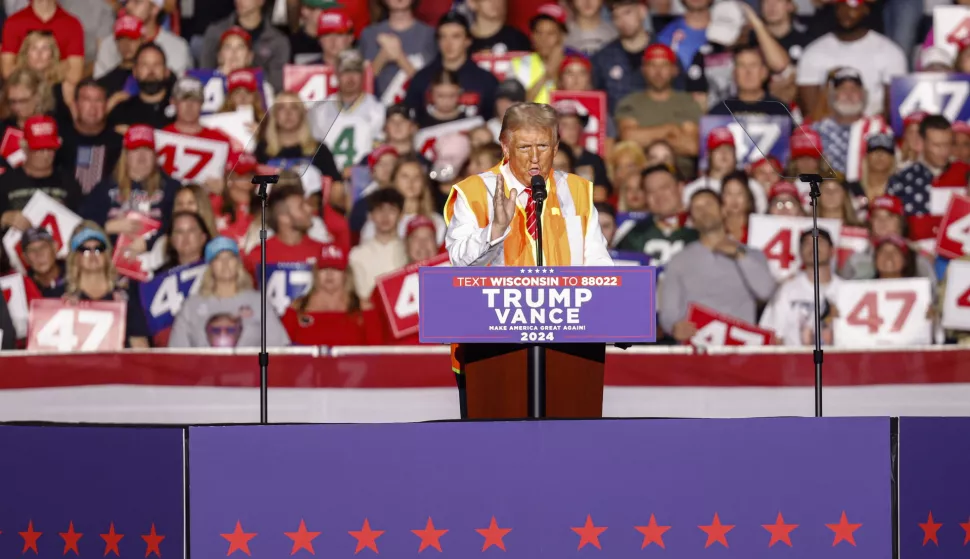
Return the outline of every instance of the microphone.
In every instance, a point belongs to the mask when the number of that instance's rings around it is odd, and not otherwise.
[[[532,197],[535,202],[540,203],[545,201],[547,197],[547,190],[544,178],[538,175],[534,175],[531,179],[531,187]]]

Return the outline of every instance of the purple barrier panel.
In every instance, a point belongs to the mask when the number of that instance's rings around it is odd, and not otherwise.
[[[36,426],[0,426],[0,557],[32,556],[46,558],[69,556],[90,559],[106,557],[156,557],[170,559],[184,558],[184,495],[183,428],[135,428]]]
[[[661,550],[670,558],[718,557],[752,559],[775,557],[889,557],[892,549],[890,483],[889,419],[857,419],[633,420],[325,426],[208,427],[190,428],[191,553],[197,557],[277,557],[290,555],[420,557],[422,552],[465,558],[485,553],[515,559],[561,558],[584,555],[623,559]]]
[[[970,418],[921,418],[901,417],[899,421],[898,459],[899,463],[899,517],[900,559],[908,559],[920,557],[952,558],[968,556],[970,535]]]

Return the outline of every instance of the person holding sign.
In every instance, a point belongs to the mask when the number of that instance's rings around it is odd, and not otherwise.
[[[71,210],[76,210],[81,201],[82,190],[76,179],[59,169],[55,169],[56,152],[61,146],[57,125],[53,118],[48,116],[32,116],[25,121],[22,148],[25,154],[25,159],[22,166],[4,173],[0,178],[0,229],[11,227],[24,231],[31,226],[21,212],[35,192],[42,191]]]
[[[691,303],[703,305],[723,314],[751,323],[755,323],[758,303],[768,300],[774,292],[775,282],[764,254],[760,251],[748,248],[728,236],[725,228],[720,197],[712,190],[703,189],[694,193],[690,201],[689,211],[691,219],[700,236],[699,241],[688,245],[667,263],[658,291],[659,309],[659,324],[664,331],[680,342],[691,339],[697,331],[697,325],[685,319]]]
[[[379,314],[374,310],[362,311],[359,300],[354,292],[352,279],[347,272],[348,262],[343,250],[333,245],[326,245],[317,259],[313,274],[313,280],[309,293],[295,300],[282,319],[282,323],[294,344],[307,346],[378,345],[382,343],[382,331]]]
[[[814,326],[814,287],[812,230],[807,230],[801,233],[799,240],[799,249],[804,267],[793,277],[780,285],[778,289],[764,310],[758,325],[776,333],[775,344],[790,346],[810,346],[814,344],[815,337]],[[828,313],[829,302],[836,300],[842,280],[833,273],[834,256],[832,239],[827,230],[819,228],[819,275],[821,299],[820,304],[820,315],[824,321]],[[822,333],[823,343],[829,344],[833,341],[831,327],[827,324]]]
[[[125,347],[140,348],[149,348],[148,332],[135,284],[129,282],[128,278],[119,278],[111,259],[113,248],[106,234],[97,224],[90,221],[83,221],[71,236],[70,247],[71,251],[67,259],[67,276],[66,289],[63,298],[70,302],[85,301],[123,301],[127,303],[126,310]]]
[[[104,226],[106,232],[112,235],[128,234],[133,236],[142,227],[138,222],[125,217],[128,212],[138,212],[161,222],[164,230],[170,220],[175,197],[180,184],[162,172],[158,165],[155,153],[154,129],[145,125],[134,125],[127,130],[123,142],[123,150],[113,177],[98,184],[86,198],[80,212],[82,217]],[[138,250],[135,244],[131,250]],[[140,248],[145,251],[147,245]]]
[[[239,258],[239,250],[235,241],[225,237],[217,237],[206,245],[204,256],[207,267],[204,273],[199,293],[188,298],[175,320],[169,340],[169,347],[258,347],[260,343],[260,293],[253,289],[253,282]],[[274,312],[266,312],[267,346],[272,347],[283,347],[291,344],[288,335]]]

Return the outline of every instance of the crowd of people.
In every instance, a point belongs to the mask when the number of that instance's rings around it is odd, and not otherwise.
[[[268,225],[267,264],[310,271],[301,291],[266,316],[269,346],[417,344],[416,332],[401,336],[376,290],[381,278],[414,264],[436,262],[446,250],[444,208],[452,185],[502,162],[498,131],[507,108],[519,102],[553,103],[558,112],[560,142],[554,166],[592,181],[601,228],[617,260],[638,252],[661,271],[658,298],[658,337],[664,343],[688,343],[700,328],[688,318],[692,303],[771,331],[776,345],[812,345],[814,337],[811,234],[801,231],[794,251],[802,266],[781,277],[748,238],[753,215],[810,216],[809,185],[781,177],[821,174],[818,218],[865,231],[863,247],[840,259],[829,229],[818,238],[825,343],[832,343],[832,321],[850,310],[836,308],[837,292],[847,280],[921,278],[931,280],[936,343],[960,341],[962,333],[938,329],[945,260],[932,252],[939,218],[931,204],[935,187],[968,187],[970,124],[923,112],[907,113],[898,138],[892,132],[888,88],[893,78],[916,72],[970,73],[970,37],[958,42],[955,55],[933,43],[930,29],[922,46],[900,23],[899,1],[883,0],[568,0],[537,5],[526,27],[511,26],[509,0],[240,0],[199,3],[150,0],[5,0],[0,69],[0,238],[14,230],[21,240],[0,256],[0,274],[23,274],[27,298],[126,302],[125,347],[222,347],[259,345],[259,218]],[[199,180],[181,179],[171,151],[164,158],[157,131],[227,144],[225,171]],[[143,293],[156,278],[197,266],[201,275],[197,289],[161,328]],[[727,126],[703,127],[708,115],[728,116],[741,125],[771,117],[789,119],[786,153],[740,156],[748,132]],[[325,103],[309,103],[285,76],[289,66],[324,65],[334,86]],[[554,100],[558,92],[605,92],[605,143],[594,150],[584,137],[592,115],[579,104]],[[54,231],[23,213],[38,191],[78,216],[74,231]],[[204,119],[244,112],[251,143]],[[270,172],[281,174],[262,210],[252,178]],[[120,263],[115,246],[143,267],[135,273]]]

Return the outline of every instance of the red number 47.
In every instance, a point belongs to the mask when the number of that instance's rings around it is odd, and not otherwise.
[[[875,292],[867,292],[859,301],[846,318],[846,323],[853,326],[866,326],[871,334],[876,334],[885,322],[879,311],[879,294]],[[900,332],[910,315],[916,300],[916,293],[912,291],[898,291],[894,292],[885,292],[885,301],[901,301],[902,303],[889,332]]]

